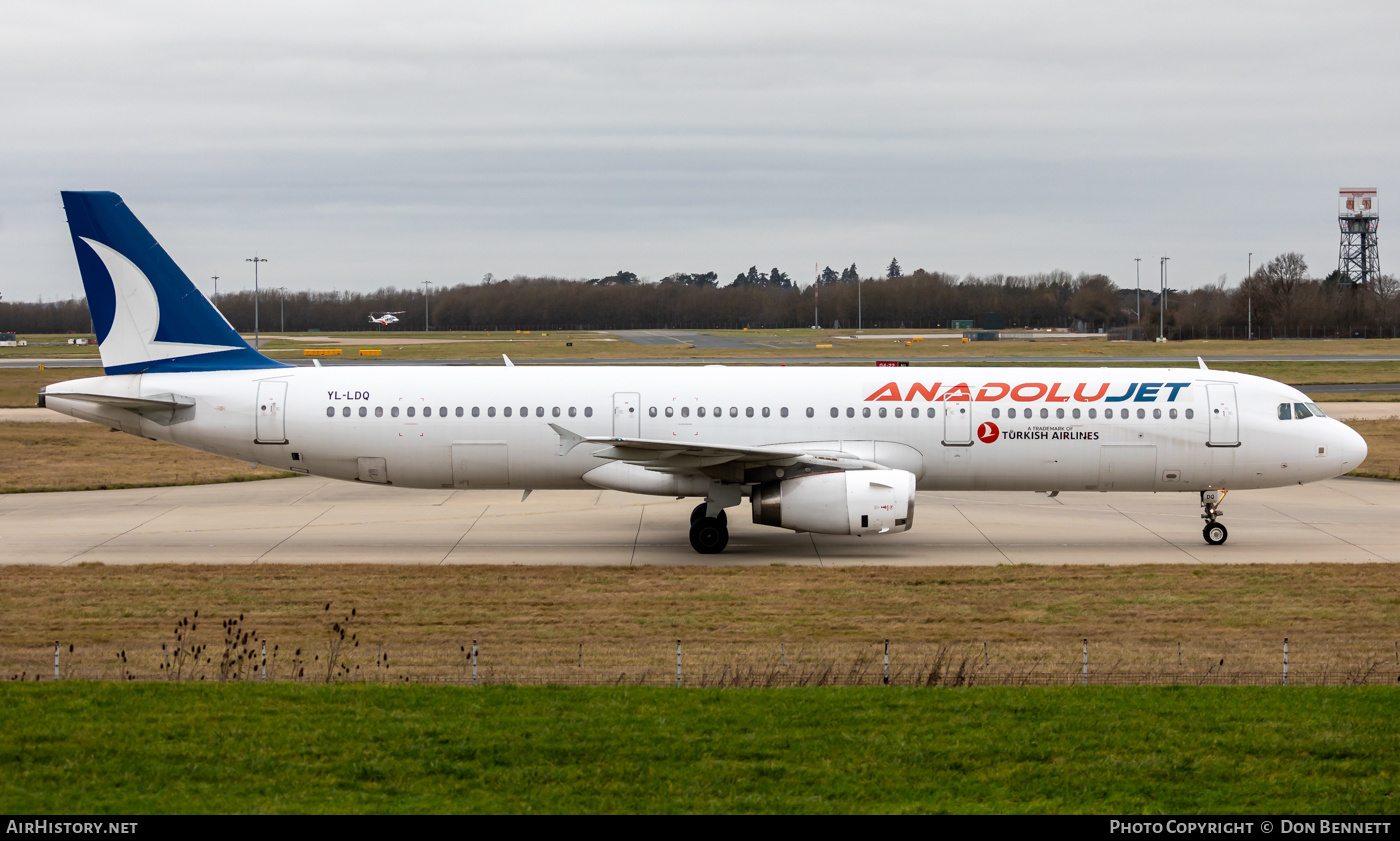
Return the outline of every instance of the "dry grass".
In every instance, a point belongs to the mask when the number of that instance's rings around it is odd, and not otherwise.
[[[37,394],[43,386],[58,382],[85,377],[101,375],[101,369],[71,368],[49,368],[41,369],[37,368],[16,368],[0,369],[0,408],[32,408],[37,406]]]
[[[674,680],[675,639],[684,639],[693,676],[718,681],[770,679],[785,657],[784,676],[834,669],[858,683],[879,680],[882,639],[894,639],[896,672],[941,667],[949,680],[956,671],[1040,676],[1061,681],[1078,672],[1082,638],[1090,638],[1094,673],[1221,675],[1276,671],[1283,637],[1292,638],[1295,669],[1333,668],[1338,675],[1363,663],[1379,663],[1392,682],[1391,641],[1400,638],[1400,584],[1388,565],[1047,567],[909,569],[461,567],[345,566],[80,566],[73,568],[9,567],[0,600],[0,671],[52,674],[52,641],[75,646],[66,668],[91,677],[115,677],[122,667],[141,677],[158,677],[161,644],[174,645],[178,621],[190,618],[184,644],[209,644],[213,663],[203,668],[217,678],[227,619],[240,617],[252,640],[266,639],[277,678],[325,669],[333,621],[347,624],[354,641],[340,658],[357,679],[467,680],[471,640],[481,641],[481,680],[518,678],[522,672],[559,682],[627,673],[630,681]]]
[[[0,447],[8,456],[5,469],[0,476],[0,493],[83,490],[243,481],[285,477],[295,475],[265,467],[249,468],[249,463],[131,436],[88,423],[0,423]]]
[[[1396,480],[1400,480],[1400,421],[1392,419],[1347,421],[1346,424],[1362,435],[1368,446],[1368,456],[1360,467],[1348,475]]]

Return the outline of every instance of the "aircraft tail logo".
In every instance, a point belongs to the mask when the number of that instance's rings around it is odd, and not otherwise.
[[[114,192],[62,192],[62,197],[105,372],[115,374],[230,370],[288,367],[253,350],[200,292]]]

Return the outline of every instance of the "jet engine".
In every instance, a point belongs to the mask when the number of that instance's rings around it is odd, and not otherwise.
[[[912,526],[915,500],[915,476],[906,470],[876,469],[825,473],[767,482],[755,486],[751,492],[754,523],[806,532],[857,535],[906,531]]]

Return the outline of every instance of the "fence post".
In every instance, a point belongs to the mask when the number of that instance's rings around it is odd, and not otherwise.
[[[682,687],[682,646],[681,641],[678,638],[676,652],[676,685],[678,689]]]
[[[1283,685],[1288,686],[1288,667],[1289,663],[1288,650],[1288,639],[1284,638],[1283,663]]]
[[[1181,644],[1182,643],[1178,642],[1178,666],[1181,667],[1182,665],[1182,649]]]
[[[787,664],[785,654],[785,643],[780,643],[780,652],[782,664],[784,668],[787,668]],[[1396,652],[1400,652],[1400,647],[1398,647]],[[1396,660],[1400,663],[1400,659]],[[1398,653],[1398,658],[1400,657]]]
[[[580,643],[578,649],[578,668],[582,668],[582,643]]]
[[[262,642],[261,651],[261,681],[266,682],[266,670],[267,666],[266,659],[266,642],[265,638]]]
[[[889,672],[889,639],[886,637],[884,644],[884,663],[883,684],[888,685],[890,681]]]
[[[984,640],[984,666],[989,668],[989,662],[988,645]]]
[[[471,656],[472,674],[472,686],[477,686],[477,657],[478,653],[477,640],[474,638]]]
[[[1087,638],[1083,638],[1083,661],[1082,684],[1087,687],[1088,675],[1088,651]]]
[[[60,677],[60,643],[57,639],[55,642],[54,655],[54,680],[57,681]]]

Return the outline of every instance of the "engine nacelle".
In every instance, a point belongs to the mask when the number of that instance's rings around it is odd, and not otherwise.
[[[827,534],[850,534],[889,533],[907,531],[913,524],[916,476],[905,470],[881,469],[824,473],[764,483],[753,488],[752,495],[753,521],[757,524],[775,526],[800,531]]]

